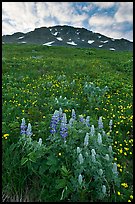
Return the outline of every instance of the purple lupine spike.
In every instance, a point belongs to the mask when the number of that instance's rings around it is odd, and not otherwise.
[[[87,116],[85,121],[86,125],[86,126],[90,127],[90,122],[89,124],[90,118],[90,116]]]
[[[72,109],[72,117],[75,121],[76,117],[76,114],[74,109]]]
[[[64,138],[66,138],[68,134],[67,130],[68,132],[67,121],[66,115],[64,112],[63,115],[60,126],[60,135]]]
[[[99,129],[103,129],[103,126],[102,117],[103,116],[99,117],[98,123],[98,127]]]
[[[109,127],[111,131],[112,129],[112,124],[113,126],[112,118],[109,123]]]
[[[62,118],[62,115],[63,113],[61,108],[59,108],[59,120],[63,119]]]
[[[72,118],[70,118],[69,123],[69,127],[72,127],[73,125],[74,119]]]
[[[26,129],[27,127],[25,123],[25,119],[23,117],[22,122],[20,127],[21,131],[20,134],[26,134]]]
[[[81,114],[80,116],[79,114],[80,122],[85,123],[85,120]]]
[[[95,128],[93,124],[91,127],[90,135],[93,136],[94,136],[95,132]]]
[[[51,131],[50,129],[51,134],[55,134],[57,131],[57,126],[59,122],[60,118],[59,117],[59,111],[55,110],[55,111],[52,117],[51,124],[50,123]]]
[[[32,134],[32,128],[30,123],[28,123],[28,128],[27,126],[26,134],[27,136],[31,136]]]

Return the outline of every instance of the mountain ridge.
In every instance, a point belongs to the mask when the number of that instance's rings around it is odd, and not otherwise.
[[[14,33],[10,35],[3,35],[2,38],[2,43],[21,43],[36,44],[40,44],[48,46],[66,46],[71,47],[90,48],[105,49],[109,50],[118,51],[132,51],[133,49],[133,42],[123,38],[119,39],[111,38],[99,33],[96,33],[85,28],[80,28],[71,26],[63,25],[55,25],[57,26],[44,27],[36,28],[32,31],[26,32],[28,33],[18,32]]]

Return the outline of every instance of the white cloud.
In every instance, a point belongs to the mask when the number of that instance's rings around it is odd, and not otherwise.
[[[109,8],[115,5],[116,2],[92,2],[92,4],[101,8],[106,8],[104,9]]]
[[[94,15],[96,16],[92,16],[89,20],[88,23],[89,21],[90,26],[97,27],[99,26],[104,27],[109,26],[115,22],[113,18],[109,16],[105,15]]]
[[[3,21],[5,18],[5,25],[6,23],[6,18],[9,18],[10,20],[15,22],[15,27],[14,25],[10,32],[10,33],[20,31],[26,30],[30,31],[30,30],[34,29],[35,26],[36,16],[33,15],[31,11],[32,5],[34,3],[30,2],[29,3],[28,5],[27,2],[3,2],[2,5]],[[8,33],[7,32],[7,30],[5,30],[2,22],[2,25],[3,29],[2,29],[4,34]],[[8,25],[8,22],[7,23]]]
[[[119,2],[119,6],[117,11],[114,16],[114,18],[115,18],[117,22],[124,22],[126,21],[132,23],[133,21],[133,2]]]
[[[132,27],[133,15],[133,6],[132,2],[117,2],[117,9],[116,13],[112,16],[100,14],[96,15],[96,14],[89,18],[88,23],[89,23],[89,27],[92,31],[100,33],[109,37],[116,38],[123,38],[133,41],[133,37],[132,30],[125,30],[128,26]],[[100,2],[95,2],[98,3]],[[102,5],[103,7],[103,4]]]
[[[15,25],[11,30],[11,26],[9,27],[8,32],[5,29],[5,24],[2,30],[4,35],[5,34],[26,30],[27,30],[27,32],[32,30],[36,27],[49,26],[53,26],[57,24],[70,24],[70,25],[83,27],[83,21],[89,17],[84,13],[80,14],[76,14],[76,10],[75,9],[70,2],[3,2],[2,5],[2,17],[6,25],[6,19],[8,18],[15,22],[16,27]],[[7,25],[8,27],[8,23],[7,21]]]
[[[7,34],[11,34],[15,32],[28,32],[35,29],[37,27],[47,27],[57,25],[68,25],[76,27],[85,27],[87,21],[89,26],[85,29],[89,29],[95,32],[98,32],[102,34],[114,37],[119,37],[126,36],[127,39],[131,39],[133,35],[131,30],[124,31],[125,22],[132,26],[133,18],[133,2],[88,2],[83,5],[78,4],[73,2],[2,2],[2,35]],[[114,16],[109,16],[109,12],[112,6],[116,5],[116,9]],[[102,9],[108,9],[108,12],[105,14],[102,13]],[[95,13],[91,12],[96,8]],[[99,9],[101,11],[98,13]]]

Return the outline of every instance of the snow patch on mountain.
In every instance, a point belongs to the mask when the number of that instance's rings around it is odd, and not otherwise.
[[[114,48],[110,48],[110,50],[114,51],[116,49]]]
[[[60,37],[58,37],[56,38],[60,41],[64,40]]]
[[[25,44],[27,42],[23,41],[22,42],[18,42],[18,43],[22,43]]]
[[[45,43],[42,45],[53,46],[51,44],[55,42],[56,41],[50,41],[52,42]]]
[[[17,38],[19,39],[23,39],[25,37],[23,36],[19,37]]]
[[[73,42],[67,42],[67,44],[76,45],[78,45],[72,41]]]
[[[56,36],[58,33],[59,32],[54,32],[56,33],[52,33],[52,35]]]
[[[88,43],[91,44],[95,41],[93,40],[88,40]]]
[[[103,43],[107,43],[109,41],[107,40],[105,41],[100,41]]]
[[[97,47],[102,47],[104,45],[100,45]]]

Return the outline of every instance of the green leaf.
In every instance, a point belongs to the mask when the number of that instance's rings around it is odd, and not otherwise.
[[[65,179],[58,179],[57,182],[56,189],[58,189],[65,188],[66,184],[67,183]]]
[[[37,159],[36,152],[32,152],[28,154],[29,158],[30,161],[35,162],[36,162]]]
[[[69,172],[65,166],[62,166],[61,171],[62,175],[64,176],[68,176],[70,172]]]
[[[48,156],[47,161],[47,165],[55,165],[56,167],[57,162],[57,158],[55,156],[51,155],[52,156]]]
[[[21,165],[24,165],[28,160],[29,159],[25,157],[21,159]]]

